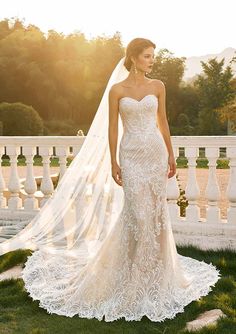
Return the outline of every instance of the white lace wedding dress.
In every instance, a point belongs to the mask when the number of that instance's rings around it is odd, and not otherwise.
[[[119,111],[124,131],[120,144],[119,159],[122,174],[124,197],[123,208],[119,217],[110,234],[96,255],[86,264],[81,263],[79,257],[74,259],[48,253],[41,249],[37,250],[28,258],[23,271],[23,279],[27,290],[32,298],[40,301],[40,306],[46,309],[48,313],[54,313],[71,317],[75,315],[88,318],[96,318],[100,320],[111,321],[124,317],[127,321],[140,320],[145,314],[151,321],[162,321],[167,318],[173,318],[178,313],[184,311],[184,307],[192,301],[208,294],[221,275],[213,265],[187,257],[182,256],[177,253],[170,222],[166,197],[166,191],[168,167],[168,155],[164,140],[161,133],[156,124],[156,114],[158,99],[155,95],[149,94],[139,101],[129,97],[120,98]]]

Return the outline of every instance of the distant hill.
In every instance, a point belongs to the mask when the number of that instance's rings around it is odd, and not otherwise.
[[[229,62],[234,56],[236,59],[236,49],[231,47],[229,47],[225,49],[220,53],[218,54],[209,54],[201,56],[195,56],[187,58],[185,62],[186,66],[186,67],[183,79],[185,81],[192,81],[196,75],[201,73],[202,71],[202,67],[200,61],[208,62],[208,59],[216,57],[218,61],[222,59],[223,58],[225,58],[225,62],[224,66],[225,68],[228,64],[229,66]],[[234,69],[234,73],[236,76],[236,63],[235,61],[232,65],[233,71]]]

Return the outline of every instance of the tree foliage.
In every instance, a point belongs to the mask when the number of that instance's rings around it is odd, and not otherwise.
[[[10,27],[10,22],[6,19],[0,23],[0,102],[7,102],[12,103],[20,101],[25,104],[33,106],[44,120],[71,120],[79,124],[90,124],[92,121],[103,93],[104,87],[114,67],[123,54],[119,33],[108,39],[98,37],[88,42],[80,31],[67,36],[52,30],[48,31],[47,36],[33,25],[25,26],[18,20]]]
[[[175,124],[178,118],[178,114],[182,112],[181,107],[178,102],[180,97],[180,88],[182,80],[184,73],[184,65],[185,57],[177,58],[179,57],[174,57],[173,53],[166,49],[161,49],[157,54],[155,61],[154,67],[153,68],[152,77],[163,81],[166,87],[166,107],[168,120],[171,124]]]
[[[0,102],[13,103],[19,102],[36,110],[43,121],[45,134],[51,134],[76,135],[78,130],[83,129],[85,136],[92,122],[111,74],[116,64],[124,56],[125,51],[121,41],[121,36],[118,31],[112,37],[98,36],[90,40],[86,39],[83,33],[79,31],[67,35],[50,30],[45,34],[36,26],[31,24],[27,26],[17,18],[0,20]],[[155,62],[152,73],[148,74],[148,77],[162,80],[166,87],[166,108],[171,134],[176,135],[193,134],[226,134],[226,121],[216,111],[222,109],[230,118],[229,107],[235,95],[235,88],[232,84],[233,79],[230,66],[223,70],[223,59],[220,63],[213,59],[209,60],[207,64],[202,62],[203,71],[191,84],[187,84],[182,80],[185,68],[185,57],[175,57],[172,52],[167,49],[161,49],[156,55]]]
[[[227,127],[227,122],[222,123],[219,118],[219,116],[216,111],[217,109],[222,107],[234,98],[236,92],[232,85],[233,75],[231,66],[227,66],[226,69],[223,69],[224,61],[224,57],[221,61],[217,61],[216,58],[212,58],[206,63],[202,61],[203,74],[199,75],[195,82],[195,86],[198,92],[199,98],[199,117],[198,128],[199,134],[204,135],[222,135],[226,133]]]

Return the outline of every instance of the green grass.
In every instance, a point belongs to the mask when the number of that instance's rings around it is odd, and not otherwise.
[[[46,310],[39,307],[39,302],[31,300],[24,288],[24,283],[22,279],[11,279],[0,282],[0,334],[74,334],[78,333],[83,334],[144,334],[148,333],[153,334],[164,333],[162,334],[189,333],[183,330],[187,322],[195,319],[198,315],[206,310],[215,308],[219,308],[228,316],[218,321],[217,326],[209,327],[194,333],[201,334],[232,334],[236,333],[236,253],[230,250],[214,251],[203,251],[193,247],[177,247],[180,254],[213,263],[220,271],[222,276],[213,289],[207,296],[203,297],[198,301],[194,301],[185,307],[185,312],[177,314],[175,318],[160,323],[156,322],[151,322],[147,317],[143,317],[141,321],[136,321],[128,322],[123,319],[111,322],[100,321],[96,319],[87,319],[76,316],[70,318],[53,314],[48,314]],[[24,263],[28,255],[33,252],[29,250],[18,250],[6,254],[0,257],[0,272],[9,268],[17,264]]]
[[[27,256],[28,256],[33,253],[32,252],[31,250],[25,250],[21,249],[16,251],[6,253],[5,255],[0,257],[0,273],[9,269],[16,265],[21,264],[25,264],[23,263],[27,260]]]

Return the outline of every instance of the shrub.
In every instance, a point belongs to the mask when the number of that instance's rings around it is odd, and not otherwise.
[[[2,123],[2,135],[7,136],[23,136],[44,135],[43,131],[44,129],[42,120],[37,111],[32,107],[19,102],[15,103],[8,103],[4,102],[0,104],[0,120]]]

